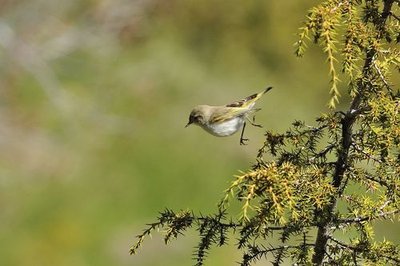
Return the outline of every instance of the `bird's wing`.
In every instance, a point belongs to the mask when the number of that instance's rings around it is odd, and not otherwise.
[[[232,103],[226,105],[226,107],[238,107],[248,109],[252,108],[257,100],[262,97],[265,93],[272,89],[272,87],[268,87],[268,88],[261,92],[253,94],[245,98]]]
[[[221,123],[239,116],[243,115],[248,112],[249,108],[237,107],[230,107],[226,106],[218,109],[214,111],[209,120],[210,123]]]
[[[257,93],[251,95],[241,100],[225,105],[224,108],[220,108],[214,111],[209,120],[210,123],[220,123],[245,114],[253,107],[256,101],[260,98],[267,92],[273,88],[269,87],[264,90],[264,91]]]

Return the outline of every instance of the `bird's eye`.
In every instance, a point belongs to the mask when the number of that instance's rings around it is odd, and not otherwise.
[[[190,115],[189,120],[190,123],[197,123],[202,121],[203,119],[203,117],[201,115],[197,114],[192,114],[194,115]]]
[[[193,123],[197,120],[195,116],[191,115],[189,118],[189,122],[192,123]]]

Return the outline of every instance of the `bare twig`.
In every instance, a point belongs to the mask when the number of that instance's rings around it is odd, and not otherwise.
[[[386,212],[381,212],[380,214],[371,216],[363,216],[352,218],[348,218],[338,219],[337,222],[339,223],[346,224],[359,223],[372,220],[381,218],[396,214],[400,212],[400,209],[397,209],[392,211]],[[380,209],[381,209],[385,208],[381,206]]]

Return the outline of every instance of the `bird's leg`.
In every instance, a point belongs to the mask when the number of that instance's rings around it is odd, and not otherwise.
[[[249,118],[247,118],[247,119],[250,124],[254,126],[262,128],[262,125],[258,124],[255,123],[255,115],[253,115],[252,120],[251,122]],[[260,108],[256,108],[258,109],[254,109],[254,112],[256,112],[262,109]]]
[[[248,118],[248,122],[252,125],[256,127],[262,128],[263,126],[259,124],[256,124],[255,121],[255,115],[253,115],[252,120],[251,122]]]
[[[247,145],[246,142],[247,141],[250,139],[243,138],[244,133],[246,125],[246,122],[244,122],[242,129],[241,135],[240,138],[240,145]]]
[[[262,128],[262,125],[258,124],[255,123],[255,113],[252,118],[252,120],[250,120],[247,116],[246,118],[249,123],[254,126]],[[253,113],[257,112],[261,110],[261,108],[256,108],[252,110],[252,114]]]

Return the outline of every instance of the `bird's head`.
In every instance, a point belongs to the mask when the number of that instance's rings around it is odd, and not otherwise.
[[[191,112],[189,118],[189,120],[186,126],[184,127],[187,127],[192,124],[202,125],[206,122],[205,115],[205,110],[206,106],[199,105],[201,106],[196,106]]]

